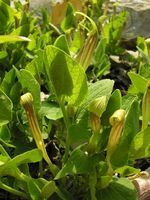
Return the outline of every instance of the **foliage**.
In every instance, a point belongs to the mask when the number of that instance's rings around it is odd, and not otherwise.
[[[139,55],[136,61],[138,68],[132,68],[128,74],[132,84],[124,96],[119,89],[115,89],[115,81],[104,77],[111,71],[111,54],[116,55],[133,66],[135,58],[131,57],[129,61],[125,56],[126,51],[120,44],[122,27],[127,17],[125,10],[118,14],[107,14],[107,4],[102,8],[103,1],[99,0],[89,1],[82,6],[80,1],[79,5],[69,4],[65,5],[66,12],[59,25],[55,26],[46,9],[42,10],[43,18],[39,19],[35,17],[35,13],[29,10],[28,5],[22,5],[18,0],[14,4],[14,9],[10,5],[10,1],[0,0],[0,25],[0,133],[0,188],[14,195],[27,199],[38,200],[43,199],[87,199],[92,200],[101,199],[122,200],[126,199],[136,200],[137,193],[132,181],[126,177],[139,173],[140,169],[133,168],[136,159],[150,157],[149,144],[149,101],[149,76],[150,72],[149,63],[149,41],[138,37],[137,48]],[[80,6],[83,10],[76,12],[76,6]],[[120,173],[120,177],[115,176],[116,172]]]

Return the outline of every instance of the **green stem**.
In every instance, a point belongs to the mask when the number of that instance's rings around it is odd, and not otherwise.
[[[13,195],[19,196],[25,198],[27,198],[27,195],[25,193],[12,188],[9,186],[1,182],[0,183],[0,188],[4,190],[9,192],[10,193],[15,194]]]
[[[95,153],[99,139],[100,136],[99,132],[94,132],[96,133],[93,132],[88,145],[88,153],[91,154]]]
[[[9,158],[10,158],[9,154],[6,152],[2,145],[0,145],[0,151],[2,154],[3,155]]]
[[[109,6],[110,0],[106,0],[105,7],[103,14],[105,17],[107,15]]]
[[[91,174],[90,172],[89,179],[89,183],[91,198],[91,200],[97,200],[96,195],[96,188],[95,188],[97,181],[96,170],[94,170]]]
[[[65,106],[64,102],[65,104],[64,98],[64,96],[59,103],[60,106],[63,114],[64,120],[64,122],[66,126],[67,131],[66,142],[66,147],[64,157],[63,159],[64,163],[67,161],[69,153],[70,142],[69,135],[69,128],[70,124],[69,119],[67,115],[66,108],[65,110]]]

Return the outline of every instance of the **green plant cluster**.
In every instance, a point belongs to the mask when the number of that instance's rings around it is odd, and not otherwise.
[[[40,22],[36,18],[34,12],[28,10],[28,4],[22,5],[19,1],[15,1],[13,9],[10,5],[10,0],[0,0],[0,37],[0,183],[1,193],[5,190],[13,196],[34,200],[58,199],[69,200],[73,199],[100,200],[137,200],[137,191],[129,177],[140,173],[140,169],[133,168],[136,159],[146,158],[150,156],[149,132],[150,106],[150,66],[149,41],[138,37],[137,44],[138,58],[134,57],[120,46],[122,28],[127,18],[127,12],[107,14],[108,4],[102,8],[103,0],[89,0],[84,7],[85,13],[74,11],[73,7],[69,2],[65,18],[58,27],[54,26],[46,9],[42,9],[42,18]],[[119,89],[114,89],[114,80],[102,79],[103,75],[107,74],[111,68],[110,55],[116,55],[132,67],[128,75],[131,81],[131,85],[124,96]]]

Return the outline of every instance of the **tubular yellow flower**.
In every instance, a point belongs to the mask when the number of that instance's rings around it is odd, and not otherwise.
[[[75,58],[78,63],[79,61],[79,64],[84,68],[85,72],[86,70],[91,63],[92,57],[96,47],[98,38],[98,32],[97,27],[94,21],[89,17],[85,14],[81,12],[75,12],[76,16],[78,13],[78,15],[82,15],[84,17],[89,20],[92,26],[91,30],[88,34],[88,36],[83,46],[79,52],[76,56]]]
[[[107,105],[107,97],[106,96],[102,96],[102,97],[97,98],[92,101],[89,106],[89,111],[93,113],[100,118],[105,110]]]
[[[110,160],[111,156],[116,148],[117,145],[121,136],[124,124],[125,118],[125,110],[121,109],[120,109],[116,111],[115,111],[113,115],[111,116],[109,121],[112,126],[108,141],[107,148],[107,155],[106,159],[108,163],[109,168],[108,171],[109,174],[112,174],[113,172]]]
[[[150,79],[147,84],[147,89],[145,93],[144,94],[142,102],[142,118],[143,116],[142,123],[142,130],[143,130],[148,127],[148,123],[150,119]]]
[[[55,176],[58,171],[57,167],[52,163],[46,151],[44,143],[39,126],[38,122],[33,105],[33,98],[31,94],[32,93],[27,93],[23,95],[22,94],[20,101],[21,104],[24,108],[25,109],[28,120],[32,133],[32,135],[34,139],[38,149],[40,149],[42,151],[43,157],[48,164],[53,175]]]

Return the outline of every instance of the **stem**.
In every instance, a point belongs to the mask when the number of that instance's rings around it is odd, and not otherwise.
[[[23,197],[27,199],[27,195],[25,193],[12,188],[9,186],[1,182],[0,183],[0,188],[6,191],[8,191],[8,192],[13,194],[19,196]]]
[[[110,0],[106,0],[105,7],[103,14],[105,17],[107,15],[109,6]]]
[[[64,122],[66,126],[67,131],[66,142],[66,147],[64,157],[63,159],[64,163],[67,161],[69,153],[70,142],[69,137],[69,128],[70,124],[67,114],[64,103],[65,103],[64,98],[64,96],[59,103],[61,109],[63,114],[64,120]]]
[[[91,174],[90,172],[89,179],[89,183],[91,198],[91,200],[97,200],[96,195],[96,188],[95,188],[97,181],[96,170],[94,170]]]
[[[2,154],[3,155],[9,158],[11,157],[9,155],[3,147],[4,146],[0,145],[0,151]]]

